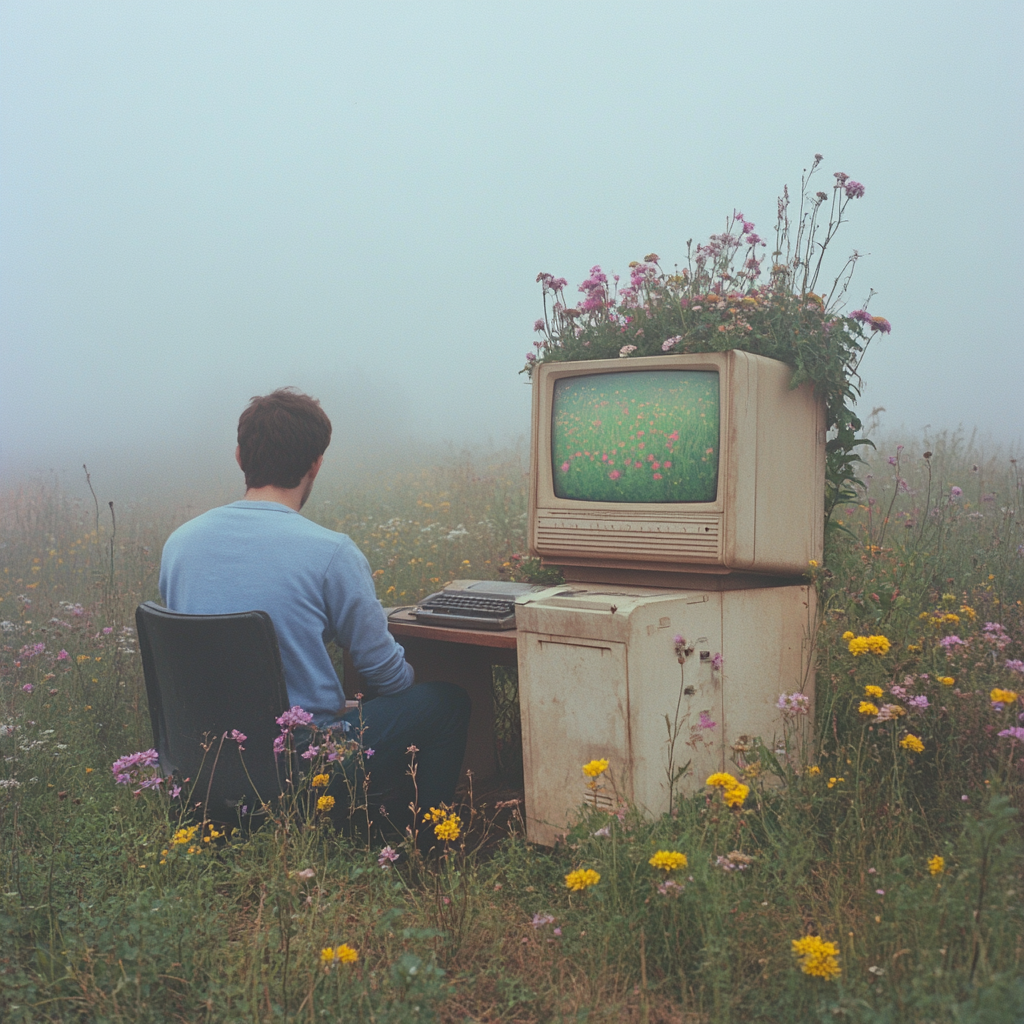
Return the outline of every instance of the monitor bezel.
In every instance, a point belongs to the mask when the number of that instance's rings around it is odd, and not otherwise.
[[[721,514],[725,511],[731,422],[730,381],[730,361],[727,353],[706,353],[632,358],[543,363],[534,370],[535,401],[531,453],[534,463],[530,482],[537,488],[533,507],[595,515],[638,516],[645,518],[671,517],[683,513]],[[719,438],[717,496],[712,502],[621,502],[557,497],[554,487],[554,464],[551,455],[552,424],[555,382],[562,378],[593,376],[613,373],[684,370],[718,373],[719,397]]]

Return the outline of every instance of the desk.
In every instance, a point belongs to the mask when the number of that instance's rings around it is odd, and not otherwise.
[[[417,681],[444,680],[457,684],[466,690],[473,702],[463,772],[468,768],[479,781],[493,777],[498,769],[495,746],[492,667],[496,665],[517,666],[517,630],[496,631],[463,629],[420,624],[407,609],[389,616],[389,630],[405,649],[407,661],[414,667]],[[345,688],[350,698],[358,687],[358,677],[346,659]]]

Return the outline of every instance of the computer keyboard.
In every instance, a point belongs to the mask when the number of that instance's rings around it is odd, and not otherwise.
[[[498,581],[455,581],[448,588],[425,597],[412,612],[419,623],[472,629],[507,630],[516,629],[515,610],[515,598],[523,594],[543,590],[544,587]]]

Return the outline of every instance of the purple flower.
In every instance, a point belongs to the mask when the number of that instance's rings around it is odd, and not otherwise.
[[[891,324],[886,318],[879,316],[872,316],[870,319],[870,325],[872,329],[881,333],[886,334],[891,333]]]
[[[1024,660],[1018,660],[1007,660],[1005,663],[1005,667],[1009,670],[1024,674]]]
[[[911,698],[909,701],[909,706],[917,710],[923,711],[929,707],[929,702],[927,697],[923,695],[919,695]]]
[[[243,743],[247,740],[247,736],[236,729],[233,729],[230,734],[229,738],[235,741],[239,746],[239,750],[244,750]]]
[[[307,760],[312,760],[318,755],[320,748],[317,746],[311,745],[302,753],[301,758]]]
[[[399,859],[400,854],[388,845],[380,851],[378,858],[378,865],[383,868],[387,868]]]
[[[365,758],[368,758],[374,756],[375,752],[374,748],[366,748],[363,753]]]
[[[292,729],[298,727],[311,725],[313,721],[313,716],[298,706],[293,706],[281,716],[276,719],[277,724],[284,729]]]
[[[682,340],[682,336],[675,336],[665,340],[662,345],[662,351],[667,352]]]
[[[701,711],[699,714],[699,728],[706,730],[716,728],[717,723],[711,720],[709,713],[706,711]]]
[[[535,930],[554,923],[555,919],[551,914],[534,913],[531,923]]]
[[[535,354],[531,352],[527,352],[525,358],[528,363],[535,362],[537,358]]]
[[[781,694],[777,701],[777,708],[781,711],[784,718],[789,719],[794,719],[799,716],[809,714],[809,696],[799,692],[788,694]]]
[[[63,661],[65,660],[69,660],[70,656],[67,651],[62,649],[57,656],[57,660]]]
[[[849,175],[843,172],[834,172],[834,177],[840,185],[844,184],[849,178]]]
[[[1019,742],[1024,743],[1024,727],[1014,726],[1001,731],[997,735],[1000,737],[1005,737],[1017,740]]]
[[[562,933],[562,928],[556,926],[553,930],[552,934],[557,937],[561,937]]]
[[[125,785],[134,784],[137,776],[143,768],[152,768],[158,764],[159,756],[154,748],[124,756],[116,760],[111,767],[116,783]]]
[[[721,670],[723,666],[723,655],[719,652],[712,657],[711,662],[712,668],[717,671]]]
[[[854,199],[863,197],[865,193],[865,187],[860,183],[853,180],[849,180],[845,182],[845,193],[848,199]]]
[[[889,465],[895,466],[897,464],[897,460],[895,456],[889,456],[888,461]]]
[[[535,322],[533,328],[535,332],[540,332],[545,330],[545,321],[539,317]]]
[[[112,627],[103,627],[101,631],[103,635],[110,635],[113,631]]]
[[[961,488],[955,485],[950,488],[950,495],[951,499],[956,499],[960,497],[963,492]]]
[[[962,640],[956,635],[945,636],[940,642],[940,645],[948,649],[957,646],[966,646],[963,640]]]
[[[885,890],[883,889],[876,889],[875,891],[877,895],[882,896],[886,895],[885,894]]]
[[[23,692],[28,693],[32,693],[34,688],[32,683],[25,683],[22,687]]]
[[[605,838],[610,837],[610,827],[606,825],[600,828],[593,833],[593,837],[598,838]]]
[[[871,316],[865,309],[858,309],[860,310],[855,310],[850,313],[850,318],[851,318],[861,323],[866,323],[870,321]]]
[[[170,790],[170,799],[176,799],[180,795],[181,789],[180,785],[173,785]],[[243,815],[245,812],[243,808]]]

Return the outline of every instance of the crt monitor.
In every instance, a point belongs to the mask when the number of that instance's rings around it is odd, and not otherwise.
[[[824,407],[809,385],[789,389],[793,369],[778,361],[733,349],[729,352],[630,359],[543,363],[534,370],[529,523],[530,553],[564,569],[567,577],[610,582],[656,582],[661,574],[801,574],[822,552],[825,451]]]

